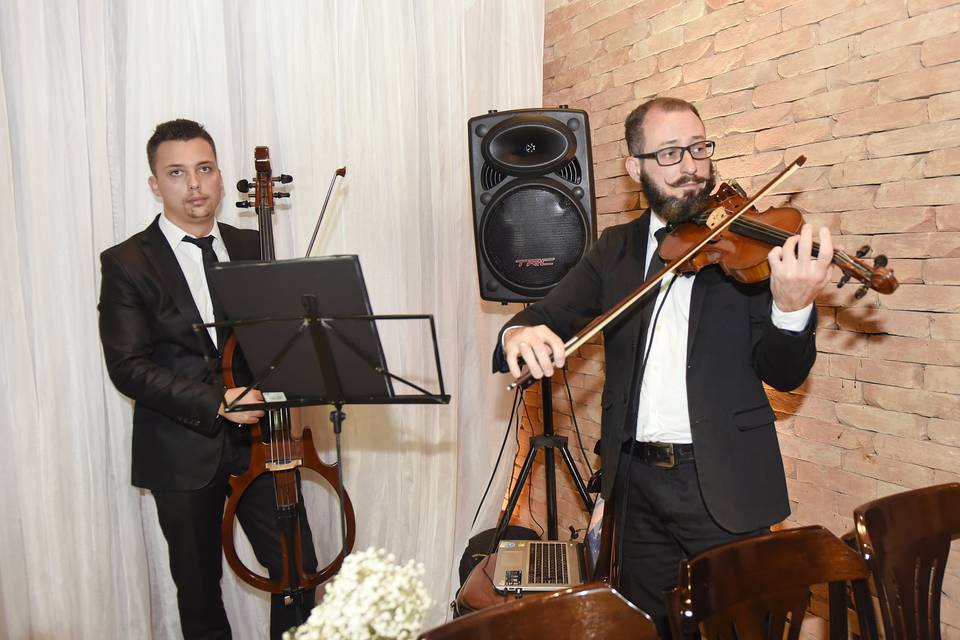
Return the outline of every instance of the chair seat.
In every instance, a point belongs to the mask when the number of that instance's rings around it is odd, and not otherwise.
[[[566,590],[515,599],[461,617],[422,634],[419,640],[526,640],[532,638],[560,638],[572,640],[594,640],[629,637],[638,640],[654,640],[658,638],[655,625],[649,616],[627,601],[613,589],[603,583],[591,583]]]

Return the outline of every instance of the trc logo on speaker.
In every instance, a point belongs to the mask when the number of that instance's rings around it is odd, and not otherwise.
[[[515,262],[518,268],[529,267],[547,267],[554,266],[555,260],[554,256],[547,258],[526,258],[516,259]]]

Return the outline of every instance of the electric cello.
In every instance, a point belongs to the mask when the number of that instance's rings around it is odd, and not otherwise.
[[[318,457],[310,429],[306,426],[300,435],[295,434],[289,408],[268,409],[261,422],[251,428],[252,445],[249,468],[242,475],[230,477],[229,482],[232,491],[225,508],[222,524],[223,550],[228,563],[240,579],[256,589],[287,596],[293,601],[299,601],[297,596],[331,578],[339,569],[344,558],[353,548],[356,530],[353,506],[338,477],[338,463],[326,464]],[[234,536],[234,522],[239,502],[254,480],[265,474],[271,474],[275,489],[277,526],[279,530],[283,572],[279,579],[260,575],[244,565],[237,554]],[[309,469],[324,479],[341,498],[344,515],[341,550],[331,563],[316,572],[304,570],[300,518],[300,469]],[[293,179],[289,175],[273,176],[267,146],[258,146],[255,150],[254,204],[259,224],[262,261],[276,261],[272,219],[275,198],[289,197],[289,193],[274,192],[274,183],[290,183]],[[236,336],[232,333],[224,347],[222,359],[224,382],[228,388],[239,386],[234,368],[238,363]],[[249,192],[250,181],[240,180],[237,186],[241,192]],[[240,207],[251,207],[250,200],[236,203]]]

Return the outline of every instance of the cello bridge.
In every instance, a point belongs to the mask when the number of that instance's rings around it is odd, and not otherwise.
[[[277,462],[267,462],[265,465],[266,469],[271,472],[275,472],[292,470],[302,465],[302,459],[294,459],[289,461]]]

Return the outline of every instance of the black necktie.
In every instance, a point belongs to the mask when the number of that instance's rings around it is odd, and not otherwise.
[[[646,294],[641,316],[641,345],[644,350],[646,346],[646,338],[659,290],[659,284]],[[661,243],[667,232],[665,227],[656,231],[655,235],[657,243],[648,246],[648,252],[653,252],[645,276],[645,280],[650,278],[661,270],[666,265],[658,253],[659,243]]]
[[[646,272],[645,280],[649,278],[655,274],[666,265],[658,252],[659,245],[663,240],[667,232],[666,226],[655,231],[655,236],[657,244],[650,248],[652,251],[652,256]]]
[[[194,238],[185,234],[183,241],[188,242],[197,246],[201,249],[203,266],[206,274],[213,265],[220,262],[213,248],[214,236],[210,235],[200,238]],[[219,322],[225,320],[226,316],[218,300],[209,285],[209,279],[207,279],[207,284],[213,308],[215,320]],[[216,330],[218,350],[222,348],[227,334],[227,329],[223,327],[217,327]]]

